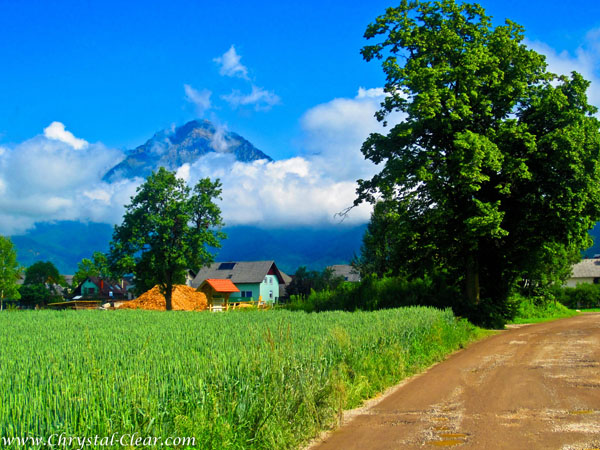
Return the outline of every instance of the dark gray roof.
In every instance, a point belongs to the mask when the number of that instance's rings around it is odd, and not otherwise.
[[[279,287],[279,298],[283,298],[287,296],[287,289],[288,285],[292,282],[292,277],[282,271],[279,271],[282,277],[283,281],[283,283],[280,282]]]
[[[192,287],[197,288],[205,279],[230,279],[234,284],[243,283],[261,283],[273,266],[280,284],[284,282],[281,274],[277,268],[274,261],[270,261],[236,262],[216,262],[207,267],[201,268],[198,272],[192,283]]]
[[[350,265],[334,265],[327,267],[333,271],[334,275],[343,277],[345,281],[354,282],[358,282],[361,280],[360,275],[357,270]]]
[[[572,274],[571,278],[591,278],[600,277],[600,259],[596,258],[590,259],[585,259],[576,264],[572,268]]]

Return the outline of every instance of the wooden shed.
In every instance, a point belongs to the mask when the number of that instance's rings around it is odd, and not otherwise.
[[[208,304],[211,310],[223,310],[227,308],[229,297],[232,293],[240,292],[230,279],[205,279],[197,290],[204,293],[206,295]]]

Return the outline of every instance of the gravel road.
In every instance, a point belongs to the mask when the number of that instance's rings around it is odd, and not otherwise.
[[[576,317],[542,324],[517,326],[474,344],[412,379],[376,404],[355,415],[353,419],[310,448],[315,450],[380,449],[419,449],[441,447],[479,449],[580,449],[600,449],[600,313],[586,313]]]

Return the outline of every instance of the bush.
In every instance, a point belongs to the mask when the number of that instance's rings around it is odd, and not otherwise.
[[[522,323],[537,322],[561,318],[570,317],[576,315],[577,313],[566,307],[558,301],[541,296],[533,297],[527,297],[517,294],[512,296],[511,301],[516,305],[517,309],[513,323]]]
[[[410,306],[430,306],[442,309],[450,307],[456,315],[468,318],[472,323],[489,328],[502,328],[506,322],[511,320],[515,317],[519,304],[517,300],[509,299],[501,305],[492,303],[489,299],[483,298],[476,304],[469,304],[463,297],[456,283],[445,273],[439,273],[434,276],[409,280],[399,277],[386,277],[379,279],[374,276],[368,276],[359,283],[343,283],[335,289],[318,292],[313,291],[306,301],[297,296],[292,296],[287,307],[293,310],[303,310],[309,312],[316,312],[337,310],[350,311],[360,310],[369,311]]]
[[[553,294],[560,303],[570,308],[594,308],[600,306],[600,284],[579,284],[575,287],[558,287],[553,290]]]
[[[292,296],[288,305],[288,309],[312,312],[317,312],[337,310],[352,311],[360,310],[369,311],[419,305],[443,308],[455,305],[460,296],[458,290],[447,283],[445,277],[441,276],[434,278],[415,279],[410,281],[397,277],[385,277],[379,280],[374,276],[369,276],[359,283],[343,283],[333,290],[326,290],[318,292],[312,291],[310,296],[304,302],[300,297]]]

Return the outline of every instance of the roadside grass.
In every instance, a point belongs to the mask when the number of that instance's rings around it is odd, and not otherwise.
[[[529,299],[522,297],[518,297],[519,304],[517,313],[515,318],[508,323],[515,324],[540,323],[558,319],[572,317],[578,314],[577,311],[570,309],[558,302],[550,301],[537,301],[534,299]]]
[[[600,308],[580,308],[579,311],[583,313],[588,312],[600,312]]]
[[[338,422],[344,410],[352,408],[473,341],[490,334],[453,315],[450,309],[443,311],[426,307],[412,307],[370,312],[338,312],[308,313],[277,310],[222,313],[135,311],[21,311],[0,313],[0,378],[3,386],[0,390],[0,438],[60,435],[86,437],[120,435],[131,435],[159,437],[195,437],[195,445],[185,448],[236,449],[279,449],[296,448]],[[89,450],[102,447],[89,444]]]

